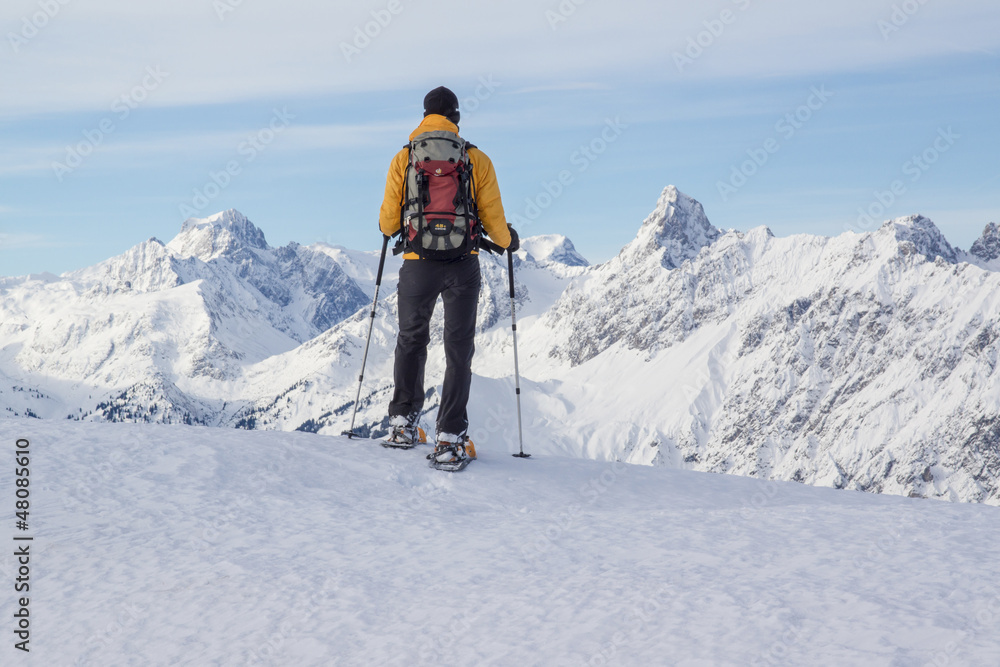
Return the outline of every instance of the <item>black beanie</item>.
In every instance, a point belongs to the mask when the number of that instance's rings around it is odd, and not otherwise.
[[[449,89],[443,86],[441,86],[430,91],[424,98],[424,116],[431,114],[438,114],[444,116],[457,125],[460,119],[460,114],[458,108],[459,102],[457,96]]]

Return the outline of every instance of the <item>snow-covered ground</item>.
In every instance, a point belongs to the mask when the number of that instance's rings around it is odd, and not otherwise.
[[[0,606],[0,665],[893,665],[1000,665],[1000,511],[995,507],[893,497],[657,467],[543,456],[522,460],[486,446],[470,469],[457,475],[428,470],[421,451],[388,451],[368,442],[302,433],[233,430],[201,427],[0,419],[0,499],[3,548]],[[31,653],[14,650],[14,450],[17,437],[31,442]]]

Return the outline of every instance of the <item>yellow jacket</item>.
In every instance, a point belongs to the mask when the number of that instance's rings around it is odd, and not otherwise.
[[[511,238],[506,221],[495,171],[490,158],[477,148],[469,148],[468,153],[473,168],[476,202],[479,212],[479,216],[486,233],[495,244],[505,248],[510,244]],[[390,236],[400,229],[400,218],[405,177],[408,164],[408,150],[404,147],[393,159],[388,172],[384,197],[380,212],[379,226],[383,234]],[[410,136],[410,140],[425,132],[436,131],[458,132],[458,127],[442,115],[428,114]],[[415,259],[419,257],[416,253],[406,252],[403,259]]]

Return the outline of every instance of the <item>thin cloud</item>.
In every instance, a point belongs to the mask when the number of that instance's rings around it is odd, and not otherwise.
[[[542,85],[524,87],[513,91],[512,94],[523,94],[545,92],[565,92],[585,90],[611,90],[609,85],[596,82],[569,82],[571,83]]]
[[[51,236],[37,234],[15,233],[6,233],[0,232],[0,251],[14,250],[19,249],[54,247],[58,245]]]
[[[266,146],[266,150],[308,150],[346,148],[384,144],[386,136],[394,138],[411,130],[410,124],[392,123],[352,124],[294,125],[294,119],[290,125],[278,131]],[[260,127],[221,132],[181,134],[164,138],[128,142],[108,145],[105,150],[110,153],[141,154],[183,154],[195,151],[233,152],[261,132],[268,130],[268,123],[263,123]]]
[[[0,154],[0,176],[17,176],[51,169],[53,157],[59,149],[53,146],[40,146],[22,148],[15,151],[8,151]],[[4,209],[0,209],[0,213],[4,213]]]
[[[130,160],[157,156],[235,153],[252,138],[269,126],[264,122],[260,127],[218,132],[179,133],[171,136],[116,142],[112,137],[88,152],[83,164],[90,163],[98,157],[113,156]],[[412,123],[373,123],[361,124],[291,125],[281,130],[268,144],[266,150],[270,151],[347,149],[369,146],[381,146],[410,131]],[[0,154],[0,175],[16,175],[37,172],[53,172],[53,164],[65,161],[69,145],[42,144],[23,147]],[[6,210],[0,206],[0,214]]]

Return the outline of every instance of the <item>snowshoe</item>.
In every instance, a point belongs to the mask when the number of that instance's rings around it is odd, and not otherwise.
[[[423,429],[417,425],[408,421],[405,417],[400,416],[396,416],[389,422],[392,427],[392,431],[388,438],[381,442],[382,446],[387,448],[410,449],[419,444],[426,443],[426,435]]]
[[[458,472],[467,467],[476,457],[475,446],[467,436],[452,436],[445,434],[439,437],[434,453],[427,456],[431,468],[452,472]]]

